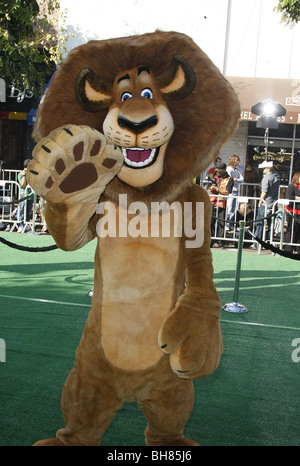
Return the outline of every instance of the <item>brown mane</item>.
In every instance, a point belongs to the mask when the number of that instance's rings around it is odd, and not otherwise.
[[[141,189],[134,188],[123,182],[117,177],[107,186],[106,193],[110,197],[117,200],[119,193],[126,193],[131,200],[158,200],[162,198],[166,201],[170,202],[178,197],[199,173],[206,169],[218,154],[223,144],[233,133],[237,124],[240,111],[238,99],[230,85],[203,51],[188,37],[180,33],[155,31],[154,33],[102,41],[91,41],[71,51],[56,73],[48,90],[44,101],[38,110],[37,121],[34,131],[34,137],[36,141],[50,133],[54,129],[68,123],[91,126],[101,132],[107,109],[96,112],[89,112],[82,109],[76,101],[75,92],[75,78],[83,68],[90,68],[112,84],[116,75],[127,68],[144,65],[150,68],[154,76],[161,75],[171,62],[174,55],[181,54],[191,63],[196,76],[196,84],[192,94],[181,100],[167,101],[175,124],[175,130],[167,149],[162,177],[153,184]]]

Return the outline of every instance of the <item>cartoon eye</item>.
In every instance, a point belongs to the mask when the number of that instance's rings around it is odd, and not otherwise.
[[[141,96],[149,99],[152,99],[153,95],[153,93],[151,89],[150,88],[146,88],[141,91]]]
[[[129,98],[133,97],[132,96],[132,95],[131,93],[126,91],[126,92],[123,93],[121,97],[121,101],[123,102]]]

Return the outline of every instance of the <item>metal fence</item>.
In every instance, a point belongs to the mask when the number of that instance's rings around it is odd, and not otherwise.
[[[259,219],[267,217],[267,207],[265,201],[261,201],[259,197],[234,196],[216,195],[210,195],[212,203],[212,213],[211,230],[212,246],[217,243],[221,246],[237,245],[239,237],[239,223],[242,219],[245,223],[244,247],[251,246],[256,247],[256,243],[249,231],[255,234],[257,226],[261,226],[261,239],[265,241],[268,231],[267,219],[259,221]],[[228,200],[233,198],[235,199],[236,204],[233,218],[228,221]],[[224,199],[225,208],[219,207],[219,201]],[[263,204],[259,212],[258,205],[259,201]],[[260,245],[257,245],[258,253],[261,249]]]
[[[299,227],[300,221],[300,216],[294,215],[286,210],[288,203],[291,207],[292,211],[295,211],[295,206],[298,201],[292,201],[285,199],[278,199],[273,205],[272,209],[268,210],[266,203],[258,197],[234,196],[226,196],[222,195],[214,196],[210,195],[211,200],[214,200],[216,204],[218,199],[225,199],[226,203],[226,208],[224,209],[217,206],[212,206],[212,220],[211,227],[212,247],[216,242],[221,246],[237,245],[239,237],[240,223],[241,220],[245,222],[245,226],[244,247],[254,247],[260,254],[261,246],[254,240],[253,235],[257,236],[263,241],[268,241],[273,245],[283,249],[289,248],[291,251],[296,246],[300,252],[300,244],[295,242],[296,231]],[[228,217],[227,203],[229,197],[235,197],[236,205],[234,216],[229,222]],[[260,201],[261,207],[257,207]]]
[[[295,242],[296,232],[300,227],[300,215],[295,215],[296,207],[296,203],[299,203],[299,200],[278,199],[273,205],[272,214],[278,213],[272,217],[271,233],[270,238],[270,242],[275,245],[280,247],[280,249],[286,248],[287,246],[298,247],[300,253],[300,244]],[[289,204],[291,212],[288,211],[286,207]]]
[[[259,183],[240,183],[238,186],[238,195],[241,196],[249,196],[258,197],[260,196],[261,188],[261,184]],[[279,190],[279,198],[284,198],[287,187],[286,185],[280,185]]]
[[[24,233],[25,232],[33,232],[41,230],[47,227],[42,220],[41,202],[35,192],[28,186],[27,186],[21,198],[21,188],[18,182],[17,178],[21,170],[3,170],[2,168],[0,175],[0,220],[1,230]],[[28,204],[27,199],[30,195],[32,191],[34,201]]]

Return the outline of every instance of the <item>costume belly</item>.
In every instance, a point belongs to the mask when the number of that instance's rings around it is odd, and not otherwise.
[[[176,237],[162,238],[143,237],[133,238],[129,236],[120,238],[107,236],[99,239],[99,250],[102,275],[102,329],[101,342],[105,355],[113,366],[126,370],[142,370],[154,365],[163,355],[157,341],[158,331],[164,319],[172,309],[177,298],[183,287],[177,277],[178,263],[180,259],[180,238]]]

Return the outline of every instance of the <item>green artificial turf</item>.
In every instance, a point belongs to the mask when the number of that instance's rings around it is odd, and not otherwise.
[[[244,314],[233,314],[222,311],[221,322],[224,344],[224,351],[219,368],[209,377],[195,381],[195,405],[184,434],[203,445],[251,445],[299,445],[299,417],[300,411],[299,388],[300,362],[292,358],[295,340],[300,339],[299,300],[300,262],[282,257],[245,252],[242,257],[239,293],[239,301],[250,311]],[[81,336],[91,301],[85,294],[93,285],[93,261],[95,241],[74,252],[55,251],[34,253],[19,251],[0,244],[0,342],[5,342],[5,362],[0,362],[0,445],[29,445],[42,438],[55,436],[56,430],[64,425],[60,407],[60,395],[65,380],[73,365],[75,351]],[[104,446],[135,446],[144,445],[145,418],[134,402],[125,405],[110,425],[102,441]],[[237,251],[213,250],[215,282],[223,305],[233,300]],[[1,233],[2,237],[19,244],[39,247],[53,244],[52,237]]]

